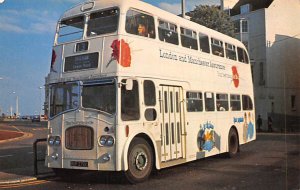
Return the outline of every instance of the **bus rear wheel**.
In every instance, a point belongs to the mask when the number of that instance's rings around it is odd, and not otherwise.
[[[153,152],[151,147],[147,141],[142,138],[135,138],[130,145],[128,153],[128,169],[125,173],[125,175],[128,181],[133,184],[142,182],[146,180],[150,175],[152,170],[153,164]]]
[[[236,156],[239,151],[239,142],[238,135],[235,129],[233,128],[231,128],[229,132],[228,139],[228,157],[231,158],[235,156]]]

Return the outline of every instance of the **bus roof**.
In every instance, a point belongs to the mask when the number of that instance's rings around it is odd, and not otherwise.
[[[229,41],[234,44],[245,49],[246,49],[243,43],[236,39],[214,30],[176,15],[144,2],[139,0],[111,0],[107,1],[99,0],[91,0],[79,4],[68,10],[61,16],[60,20],[61,20],[85,13],[94,12],[94,11],[108,8],[113,7],[120,7],[121,11],[131,8],[137,9],[151,14],[157,17],[170,22],[177,24],[182,27],[188,28],[194,30],[200,31],[204,33],[209,34],[209,36],[214,37],[220,40]],[[121,12],[121,14],[127,14],[122,12]]]

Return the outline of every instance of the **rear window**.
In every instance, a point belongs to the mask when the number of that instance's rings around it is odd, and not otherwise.
[[[92,36],[110,33],[114,32],[117,30],[119,18],[119,10],[117,9],[109,9],[111,10],[106,10],[98,12],[92,13],[88,22],[87,35],[88,36]]]
[[[58,38],[57,41],[58,43],[62,43],[76,40],[81,39],[83,35],[84,25],[84,16],[77,16],[79,17],[70,18],[62,20],[59,24]]]

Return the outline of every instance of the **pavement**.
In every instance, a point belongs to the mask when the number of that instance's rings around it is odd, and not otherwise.
[[[31,166],[19,168],[11,169],[8,171],[0,171],[0,188],[1,190],[1,185],[6,185],[10,184],[23,183],[37,180],[39,178],[43,178],[47,176],[45,175],[34,176],[33,166],[31,164]],[[16,141],[21,140],[30,136],[31,136],[31,134],[22,132],[11,131],[5,130],[0,130],[0,145],[6,142]]]

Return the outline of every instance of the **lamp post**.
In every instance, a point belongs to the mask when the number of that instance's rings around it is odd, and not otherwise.
[[[42,91],[43,87],[41,86],[38,87],[39,91],[39,100],[40,98],[39,108],[40,112],[39,110],[40,119],[41,117],[42,113],[41,115],[42,109]]]
[[[181,0],[182,16],[183,18],[187,18],[185,16],[185,6],[186,8],[185,4],[185,0]]]
[[[5,78],[1,77],[0,76],[0,80],[3,80]],[[0,108],[0,114],[2,110],[1,109],[1,105]]]
[[[16,96],[16,117],[20,116],[19,115],[19,99],[17,94]],[[14,94],[16,94],[15,90],[13,93]]]

